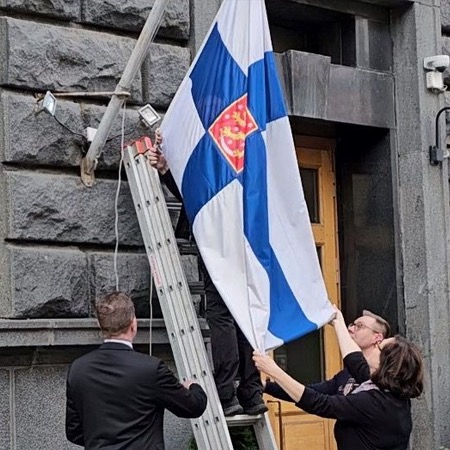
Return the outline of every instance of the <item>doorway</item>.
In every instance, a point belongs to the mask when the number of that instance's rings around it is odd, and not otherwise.
[[[297,158],[317,251],[329,297],[332,302],[340,306],[339,285],[339,256],[338,247],[335,166],[334,162],[335,140],[331,139],[301,136],[295,136]],[[338,346],[333,331],[328,325],[322,329],[276,349],[273,356],[277,363],[296,379],[306,384],[330,378],[341,369],[341,360]],[[280,450],[292,450],[303,448],[310,450],[332,450],[336,449],[333,433],[334,421],[320,418],[303,412],[292,403],[286,402],[267,396],[271,422]]]

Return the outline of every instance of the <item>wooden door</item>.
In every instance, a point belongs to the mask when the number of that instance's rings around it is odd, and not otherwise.
[[[334,161],[334,140],[319,138],[297,136],[295,140],[297,157],[315,241],[329,297],[334,303],[339,304],[339,270]],[[274,352],[274,359],[293,377],[306,384],[330,378],[341,369],[341,362],[339,350],[333,331],[330,326],[325,326],[322,330],[283,346]],[[272,425],[280,450],[332,450],[336,449],[333,433],[334,421],[319,418],[301,411],[292,403],[280,401],[271,397],[267,397]]]

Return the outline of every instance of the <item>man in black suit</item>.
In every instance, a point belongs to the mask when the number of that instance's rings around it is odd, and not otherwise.
[[[206,394],[198,384],[187,382],[181,384],[161,360],[133,351],[132,343],[137,331],[137,322],[133,303],[128,296],[120,292],[115,292],[98,300],[96,304],[97,319],[106,341],[99,348],[75,360],[70,368],[67,379],[66,432],[68,440],[89,450],[164,450],[163,429],[164,410],[167,409],[178,417],[193,418],[198,417],[204,412],[207,402]]]

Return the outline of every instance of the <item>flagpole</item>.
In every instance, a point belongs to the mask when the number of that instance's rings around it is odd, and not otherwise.
[[[125,101],[132,84],[134,78],[139,69],[140,69],[160,25],[168,0],[156,0],[147,19],[120,80],[109,103],[106,111],[101,121],[92,143],[85,157],[81,162],[81,178],[83,183],[88,187],[94,186],[95,178],[94,173],[97,163],[112,127],[112,125]]]

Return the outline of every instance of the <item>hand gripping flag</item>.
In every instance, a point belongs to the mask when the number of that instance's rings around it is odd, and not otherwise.
[[[318,260],[300,178],[292,135],[274,60],[264,0],[225,0],[222,5],[201,49],[169,108],[162,125],[164,141],[163,149],[175,180],[180,190],[196,241],[212,280],[241,329],[253,347],[262,350],[272,348],[316,330],[331,319],[333,311],[328,299]]]

